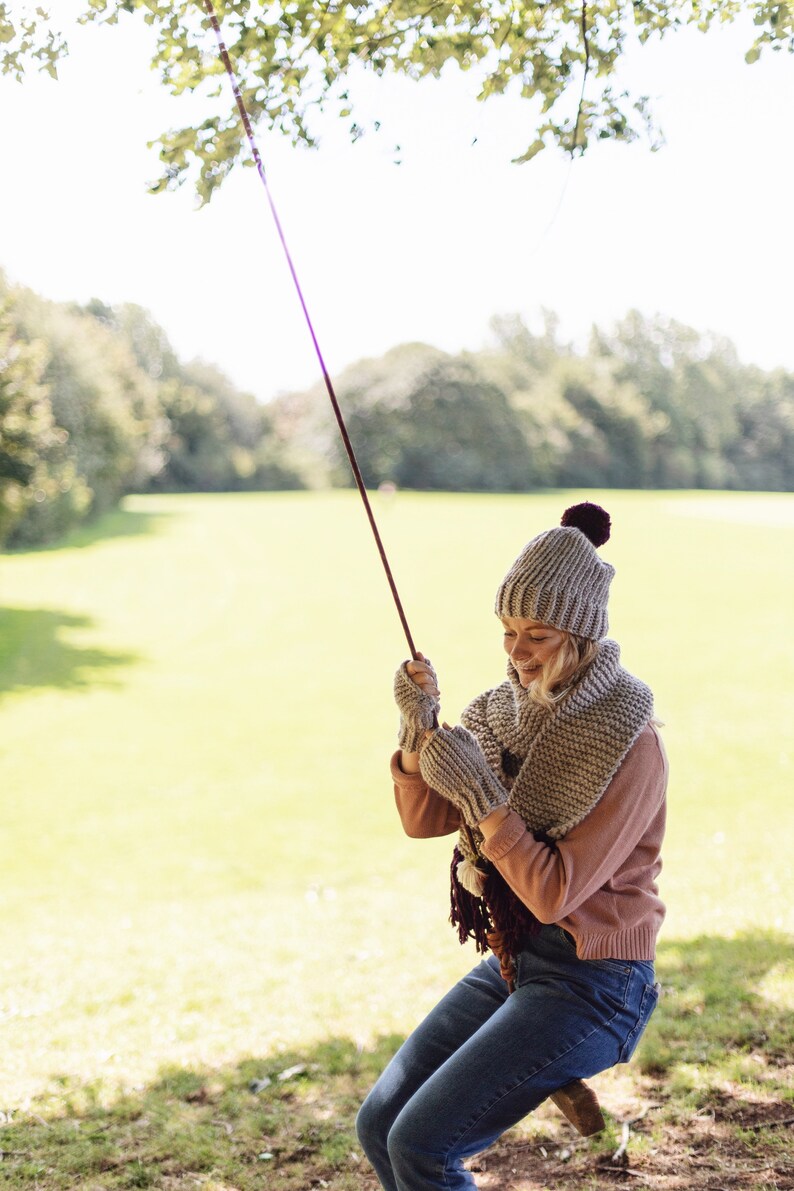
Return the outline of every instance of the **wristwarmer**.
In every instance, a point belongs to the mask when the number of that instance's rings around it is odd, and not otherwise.
[[[455,806],[473,827],[494,810],[507,803],[508,794],[492,771],[475,736],[461,725],[450,729],[439,729],[425,743],[420,753],[420,771],[426,782]]]
[[[406,668],[408,663],[404,662],[396,672],[394,680],[394,698],[401,715],[398,739],[399,748],[406,752],[417,753],[424,740],[426,732],[434,727],[434,718],[440,709],[439,698],[427,695],[409,676]],[[425,658],[425,662],[432,672],[437,685],[437,677],[429,660]]]

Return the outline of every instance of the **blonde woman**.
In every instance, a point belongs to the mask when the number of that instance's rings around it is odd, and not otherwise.
[[[400,713],[399,750],[391,761],[397,808],[407,835],[426,838],[458,832],[452,863],[452,923],[488,956],[452,989],[404,1043],[364,1102],[357,1119],[358,1138],[387,1191],[456,1191],[476,1185],[463,1160],[484,1149],[550,1095],[578,1125],[575,1094],[587,1091],[578,1081],[630,1058],[656,1004],[655,941],[665,913],[656,888],[665,818],[667,762],[653,719],[651,691],[620,666],[618,645],[606,639],[608,590],[615,570],[596,553],[611,531],[606,511],[586,502],[566,511],[561,526],[539,534],[525,546],[497,590],[496,609],[508,661],[506,682],[472,700],[457,727],[437,726],[440,700],[437,674],[426,657],[404,663],[395,676],[395,697]]]

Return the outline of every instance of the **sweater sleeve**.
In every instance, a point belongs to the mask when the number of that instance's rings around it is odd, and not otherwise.
[[[461,825],[460,813],[443,796],[430,788],[420,773],[406,774],[400,767],[398,750],[391,759],[391,768],[396,804],[404,830],[410,838],[429,838],[446,835],[458,831]]]
[[[642,731],[594,809],[552,848],[535,840],[516,811],[511,811],[481,848],[518,896],[542,923],[554,923],[563,920],[610,881],[615,887],[632,884],[641,869],[657,866],[663,828],[667,762],[658,733],[650,726]]]

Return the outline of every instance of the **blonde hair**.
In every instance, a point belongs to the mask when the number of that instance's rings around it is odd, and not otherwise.
[[[572,684],[580,678],[598,654],[600,642],[564,631],[563,639],[552,657],[542,665],[539,677],[528,686],[527,695],[529,699],[548,709],[552,709],[562,698]]]

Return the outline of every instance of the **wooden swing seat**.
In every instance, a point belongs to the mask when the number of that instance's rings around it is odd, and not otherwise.
[[[596,1094],[583,1080],[578,1079],[571,1082],[551,1094],[550,1098],[553,1102],[579,1133],[585,1137],[591,1136],[605,1129],[606,1125]]]

